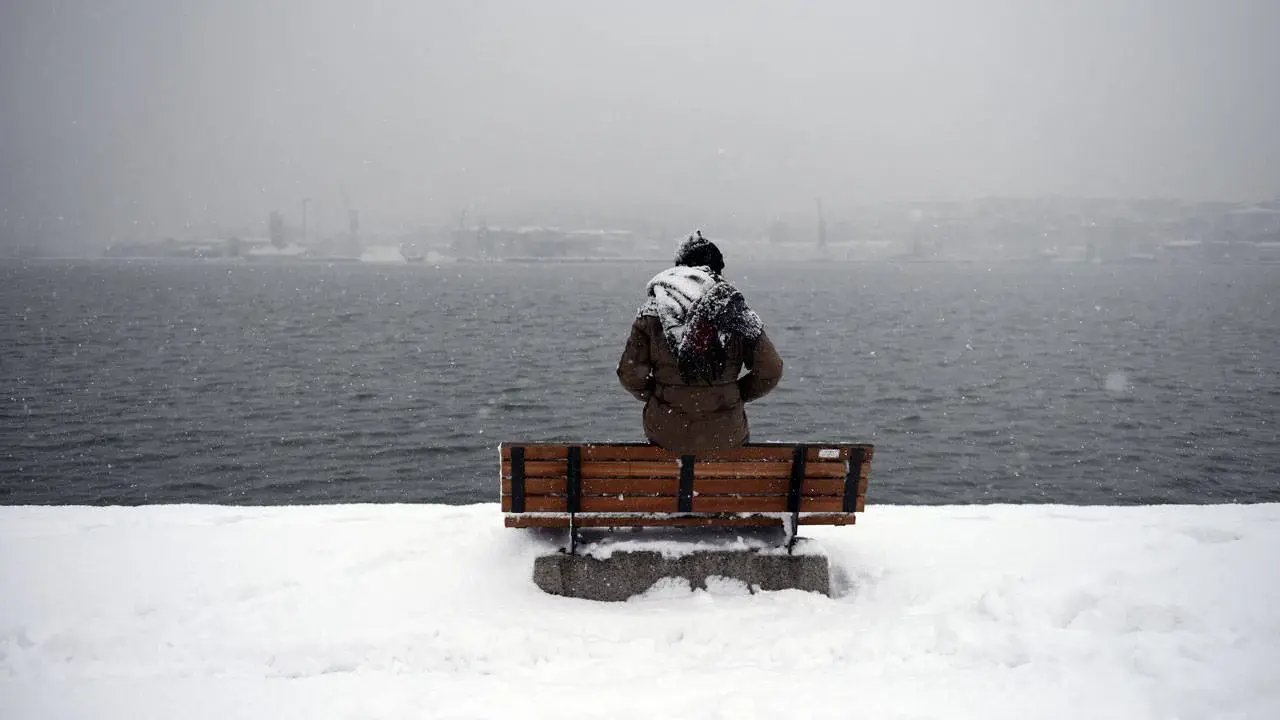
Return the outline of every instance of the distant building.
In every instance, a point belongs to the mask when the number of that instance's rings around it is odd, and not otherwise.
[[[268,236],[272,244],[277,248],[282,248],[286,246],[285,227],[283,216],[277,211],[271,211],[268,218]]]
[[[553,227],[530,226],[514,228],[481,226],[470,228],[460,228],[454,231],[450,250],[456,257],[495,260],[532,260],[625,257],[633,253],[637,244],[631,231],[610,229],[564,230]]]

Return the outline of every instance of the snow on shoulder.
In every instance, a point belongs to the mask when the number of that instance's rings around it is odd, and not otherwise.
[[[530,581],[533,557],[553,549],[553,536],[504,529],[496,505],[248,508],[197,506],[111,507],[0,507],[0,718],[81,718],[611,717],[1124,718],[1280,718],[1280,580],[1272,569],[1280,542],[1280,505],[1121,508],[1045,506],[871,507],[855,528],[804,528],[831,558],[835,598],[794,591],[755,593],[733,581],[711,582],[706,592],[672,580],[624,603],[599,603],[544,595]]]

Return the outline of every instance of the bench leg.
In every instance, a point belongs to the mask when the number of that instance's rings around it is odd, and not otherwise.
[[[791,513],[789,535],[787,546],[788,555],[792,555],[798,531],[800,506],[802,499],[808,449],[806,445],[796,445],[793,451],[793,455],[788,496],[788,509]]]
[[[786,543],[788,555],[792,556],[798,535],[798,513],[794,513],[789,522],[785,523],[787,526],[787,539]]]

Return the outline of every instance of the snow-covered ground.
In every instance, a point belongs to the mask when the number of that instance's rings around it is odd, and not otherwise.
[[[830,555],[838,592],[834,599],[795,591],[754,594],[728,581],[694,593],[674,582],[625,603],[596,603],[544,595],[530,581],[531,562],[549,541],[502,527],[497,506],[436,506],[0,508],[0,718],[575,718],[1126,718],[1280,718],[1280,504],[1245,506],[1109,508],[1045,506],[871,507],[856,527],[808,529]]]

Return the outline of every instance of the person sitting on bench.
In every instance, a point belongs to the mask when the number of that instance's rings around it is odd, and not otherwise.
[[[721,250],[698,231],[679,245],[674,265],[648,281],[645,299],[637,315],[616,372],[623,387],[644,404],[643,429],[650,442],[677,454],[711,455],[743,445],[750,435],[744,405],[768,394],[782,378],[783,363],[757,314],[749,309],[740,291],[722,278],[724,262]],[[750,372],[739,377],[744,366]]]

